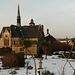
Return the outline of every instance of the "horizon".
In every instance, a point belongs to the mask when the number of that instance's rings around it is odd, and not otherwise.
[[[22,0],[24,1],[18,0],[9,0],[5,1],[0,1],[0,6],[1,4],[0,11],[1,9],[0,16],[0,33],[2,29],[2,28],[8,26],[12,25],[10,24],[16,25],[17,21],[17,19],[16,21],[17,17],[18,3],[19,3],[20,8],[21,24],[22,25],[29,25],[29,23],[31,19],[32,18],[33,18],[35,25],[40,25],[38,24],[44,25],[44,31],[46,35],[46,30],[49,29],[49,32],[53,37],[58,38],[66,38],[66,37],[70,38],[74,38],[75,36],[74,37],[75,32],[75,28],[74,28],[75,23],[74,19],[75,21],[75,1],[73,0],[60,0],[62,1],[58,0],[53,0],[55,1],[49,0],[30,0],[32,1],[26,0]]]

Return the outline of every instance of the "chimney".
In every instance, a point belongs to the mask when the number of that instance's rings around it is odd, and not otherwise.
[[[49,29],[47,29],[47,34],[49,34]]]
[[[43,31],[43,24],[42,26],[42,33]]]

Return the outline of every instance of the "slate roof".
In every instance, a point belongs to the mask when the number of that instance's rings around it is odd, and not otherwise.
[[[53,42],[57,40],[52,36],[50,34],[47,36],[43,38],[47,41],[50,41]]]
[[[38,29],[39,25],[35,25],[37,26],[24,26],[23,25],[22,30],[24,37],[25,38],[36,38],[37,37]]]
[[[11,37],[16,37],[29,38],[37,38],[38,31],[39,25],[31,26],[20,26],[12,25],[9,27],[4,27],[3,28],[3,32],[4,32],[6,28],[8,28],[6,29],[10,32],[11,29]],[[40,30],[40,29],[39,28],[39,30]]]
[[[11,25],[10,29],[11,27],[11,37],[22,37],[22,35],[19,28],[17,27],[19,26]]]

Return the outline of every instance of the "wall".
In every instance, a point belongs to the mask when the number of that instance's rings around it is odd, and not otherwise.
[[[2,48],[2,38],[0,38],[0,48]]]
[[[19,49],[23,49],[23,48],[19,41],[22,39],[20,38],[12,38],[12,51],[16,52],[16,53],[20,52],[24,52],[26,55],[26,51],[27,51],[26,49],[22,50]],[[32,53],[31,54],[35,55],[37,54],[37,44],[32,44],[32,46],[27,49]],[[29,38],[27,39],[24,40],[37,41],[38,41],[38,38]],[[27,52],[27,54],[29,54],[31,53]],[[15,40],[15,45],[14,43]]]
[[[2,37],[1,41],[2,47],[10,47],[11,49],[11,32],[8,32],[8,30],[6,28],[4,33],[2,30]],[[8,46],[4,45],[4,40],[5,36],[8,36],[9,38],[9,45]]]

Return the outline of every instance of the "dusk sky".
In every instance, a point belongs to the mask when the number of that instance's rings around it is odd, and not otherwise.
[[[70,38],[74,38],[75,36],[75,0],[0,0],[0,33],[2,29],[5,26],[10,26],[11,24],[16,25],[17,14],[18,4],[19,3],[20,8],[21,22],[22,24],[20,25],[29,25],[30,19],[33,18],[36,25],[41,24],[45,25],[44,26],[44,30],[46,34],[46,29],[48,28],[51,35],[55,37],[56,38],[66,38],[66,37]]]

